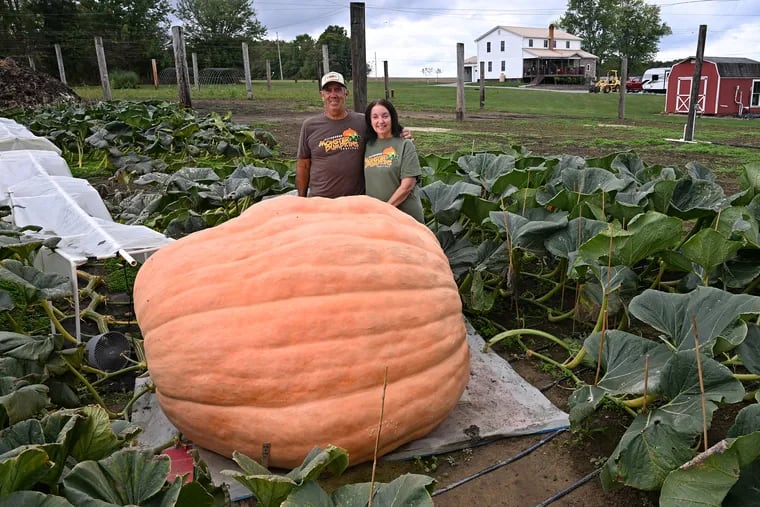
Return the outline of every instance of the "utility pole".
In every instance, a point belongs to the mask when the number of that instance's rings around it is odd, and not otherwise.
[[[701,85],[701,72],[704,56],[704,50],[706,38],[707,25],[700,25],[698,40],[697,51],[694,70],[692,79],[690,97],[688,117],[684,132],[684,141],[693,141],[695,128],[696,114],[698,108],[699,92]]]
[[[280,72],[280,79],[282,82],[283,78],[283,74],[281,58],[279,41],[278,32],[276,32],[277,48],[278,56],[278,60]]]

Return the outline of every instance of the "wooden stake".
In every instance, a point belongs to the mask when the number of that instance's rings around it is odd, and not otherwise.
[[[378,449],[379,449],[380,434],[382,429],[382,425],[384,414],[384,407],[388,378],[388,368],[386,365],[384,373],[383,389],[382,393],[380,417],[379,421],[374,450],[369,493],[368,507],[372,507],[374,494],[374,485],[376,469]]]
[[[649,358],[649,354],[646,354],[645,358],[644,375],[644,383],[643,398],[642,413],[647,413],[647,404],[648,384],[648,380]]]
[[[707,415],[703,375],[701,365],[700,350],[698,334],[696,321],[696,317],[692,314],[692,323],[694,331],[696,358],[700,390],[703,422],[703,430],[704,448],[706,452],[708,449],[707,424]]]

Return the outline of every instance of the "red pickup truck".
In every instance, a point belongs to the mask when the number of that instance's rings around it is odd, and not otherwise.
[[[643,92],[643,86],[642,88],[643,83],[640,77],[634,76],[629,78],[626,82],[626,91],[629,93],[636,93]]]

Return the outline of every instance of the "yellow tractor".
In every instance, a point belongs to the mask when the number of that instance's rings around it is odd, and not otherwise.
[[[620,91],[621,83],[617,70],[609,70],[606,76],[602,76],[596,81],[591,90],[591,91],[596,93],[601,92],[605,93],[616,92]]]

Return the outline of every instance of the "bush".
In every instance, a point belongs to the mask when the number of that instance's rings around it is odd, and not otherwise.
[[[133,71],[128,71],[116,70],[111,73],[110,78],[111,87],[115,89],[126,89],[139,88],[140,82],[138,75]]]

